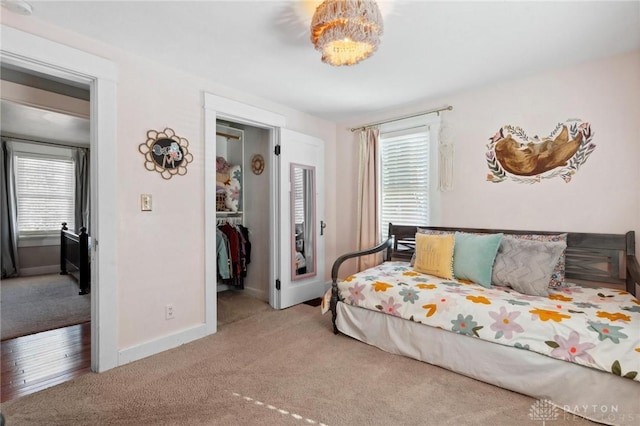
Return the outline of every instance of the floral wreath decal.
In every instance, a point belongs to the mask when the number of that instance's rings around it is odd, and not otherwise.
[[[255,154],[251,159],[251,167],[254,174],[259,175],[263,172],[265,167],[264,158],[259,154]]]
[[[567,183],[571,182],[572,177],[586,161],[596,147],[592,142],[593,134],[589,123],[576,119],[558,124],[549,136],[541,139],[537,136],[530,138],[520,126],[504,125],[492,138],[487,145],[486,160],[490,173],[486,176],[487,181],[498,183],[510,179],[519,183],[533,184],[545,179],[560,176]]]
[[[160,173],[162,177],[167,180],[176,175],[185,175],[187,172],[187,164],[193,160],[192,154],[188,152],[188,143],[187,139],[177,136],[173,130],[169,128],[165,128],[162,132],[151,130],[147,131],[147,138],[146,142],[139,145],[138,149],[145,157],[145,168],[150,171],[156,171]]]

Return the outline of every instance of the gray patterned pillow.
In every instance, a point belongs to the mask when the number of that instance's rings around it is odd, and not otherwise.
[[[558,288],[567,286],[565,279],[565,252],[563,251],[559,257],[552,274],[549,284],[549,288]],[[552,242],[562,241],[566,242],[568,234],[566,232],[561,234],[550,235],[538,234],[516,234],[512,235],[513,238],[536,241],[554,241]]]
[[[548,296],[549,281],[559,257],[566,248],[566,241],[532,241],[514,238],[506,235],[502,240],[495,261],[492,274],[492,281],[493,285],[508,286],[521,293],[536,296]]]

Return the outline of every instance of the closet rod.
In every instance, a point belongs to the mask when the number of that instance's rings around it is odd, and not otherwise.
[[[240,136],[234,135],[229,134],[220,132],[216,132],[216,135],[223,136],[223,137],[235,139],[240,140],[241,138]]]

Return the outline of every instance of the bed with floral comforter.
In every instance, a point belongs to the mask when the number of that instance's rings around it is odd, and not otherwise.
[[[408,262],[391,261],[348,277],[338,284],[339,300],[347,304],[381,312],[434,327],[500,344],[536,352],[550,357],[567,361],[640,381],[640,301],[625,291],[606,288],[593,288],[573,285],[551,290],[548,297],[521,294],[508,287],[487,288],[473,283],[456,280],[447,280],[416,272]]]
[[[481,381],[530,396],[567,412],[605,424],[636,425],[640,414],[640,303],[636,297],[640,282],[640,264],[636,256],[635,231],[615,234],[407,226],[389,224],[390,239],[372,248],[344,254],[336,259],[331,270],[332,287],[325,297],[322,309],[331,311],[334,334],[341,333],[386,351],[436,365]],[[355,257],[376,266],[338,280],[340,265]],[[385,263],[371,257],[386,252]]]

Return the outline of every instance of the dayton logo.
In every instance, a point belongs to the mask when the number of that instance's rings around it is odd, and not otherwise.
[[[542,400],[538,400],[530,407],[529,412],[529,419],[536,421],[542,421],[542,425],[545,426],[545,421],[553,421],[557,420],[559,414],[559,410],[550,400],[544,399]]]

